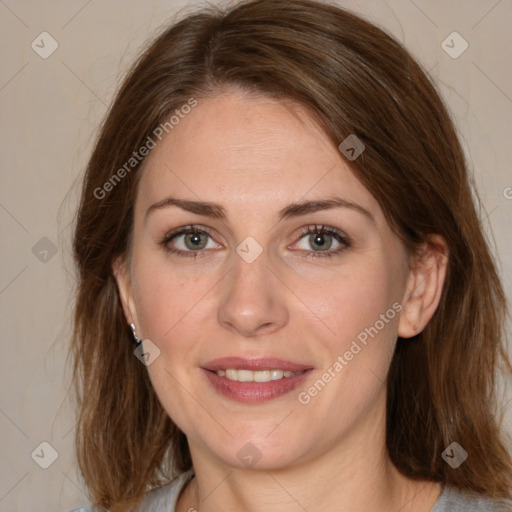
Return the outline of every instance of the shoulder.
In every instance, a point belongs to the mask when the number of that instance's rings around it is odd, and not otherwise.
[[[512,512],[512,501],[508,500],[493,500],[490,498],[482,495],[459,489],[453,486],[445,486],[441,494],[430,512]]]
[[[175,512],[175,508],[179,495],[187,483],[193,478],[194,474],[193,469],[182,473],[170,482],[149,492],[144,498],[139,508],[140,512]],[[100,512],[97,508],[91,507],[82,507],[71,510],[70,512]]]

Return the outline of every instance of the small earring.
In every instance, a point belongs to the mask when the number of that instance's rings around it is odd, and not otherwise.
[[[138,347],[142,341],[142,339],[137,336],[135,325],[132,323],[131,322],[130,327],[131,327],[135,345]]]

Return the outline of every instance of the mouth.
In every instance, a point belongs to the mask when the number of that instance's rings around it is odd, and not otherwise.
[[[225,370],[217,370],[215,373],[220,377],[225,377],[230,380],[240,382],[269,382],[288,378],[300,375],[306,371],[306,370],[295,372],[280,369],[264,370],[253,371],[242,369],[227,369]]]
[[[282,396],[290,392],[300,385],[313,369],[311,366],[273,358],[247,359],[236,357],[226,357],[228,358],[217,359],[204,364],[201,368],[214,390],[223,396],[239,402],[252,403],[262,403]]]

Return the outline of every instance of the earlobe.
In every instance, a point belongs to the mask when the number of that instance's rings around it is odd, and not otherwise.
[[[449,257],[447,243],[441,235],[430,235],[430,243],[425,243],[420,252],[413,259],[402,304],[403,305],[398,328],[398,336],[404,338],[410,338],[420,333],[426,326],[431,319],[438,307],[444,285]]]
[[[134,301],[132,293],[130,275],[125,261],[120,257],[113,262],[112,269],[117,285],[122,306],[126,321],[130,324],[137,324],[137,318]]]

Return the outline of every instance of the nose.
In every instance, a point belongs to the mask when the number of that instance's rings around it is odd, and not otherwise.
[[[222,326],[243,336],[248,337],[264,334],[271,334],[287,324],[289,317],[289,312],[286,305],[281,283],[274,275],[267,265],[267,260],[264,251],[255,261],[248,263],[236,254],[233,269],[222,283],[221,301],[218,310],[218,321]]]

